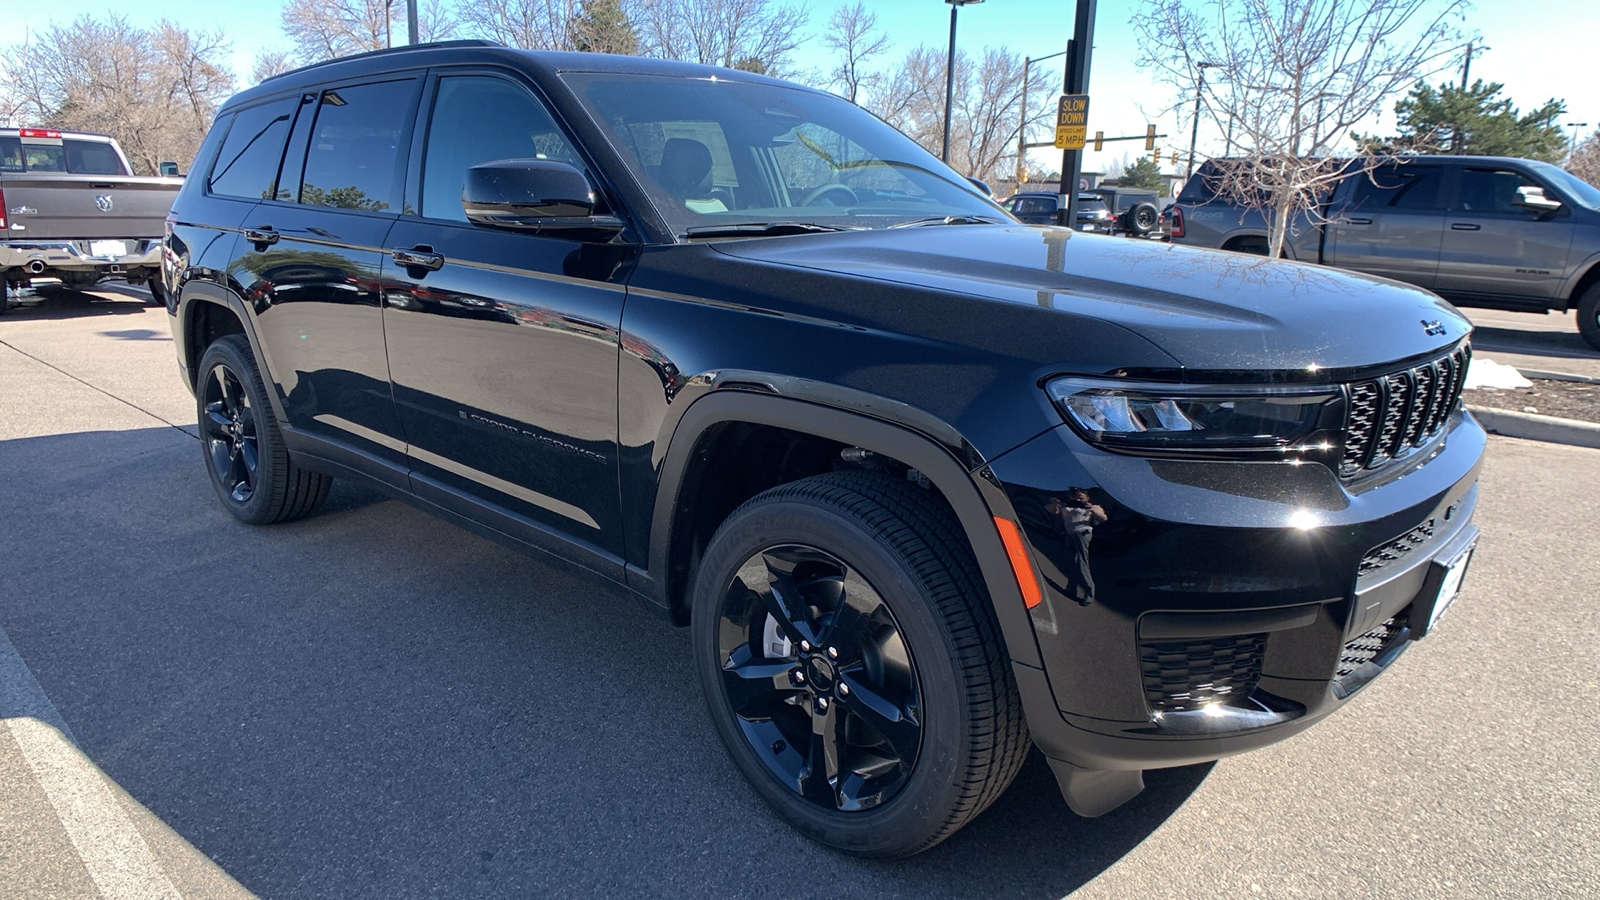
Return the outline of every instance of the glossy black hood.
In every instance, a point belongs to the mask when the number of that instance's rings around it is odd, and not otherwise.
[[[1443,350],[1470,332],[1470,323],[1443,300],[1420,288],[1317,266],[1132,239],[1082,234],[1059,228],[951,225],[722,242],[715,249],[743,259],[870,278],[942,292],[1065,312],[1063,323],[1085,316],[1116,324],[1146,338],[1192,372],[1227,372],[1360,370]]]

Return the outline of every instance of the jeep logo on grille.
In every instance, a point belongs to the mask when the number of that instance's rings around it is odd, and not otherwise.
[[[98,209],[102,212],[110,212],[113,207],[113,198],[109,195],[97,195],[95,198],[95,203]]]
[[[1428,320],[1420,320],[1428,336],[1437,336],[1445,334],[1446,330],[1441,321],[1437,320],[1430,321]]]

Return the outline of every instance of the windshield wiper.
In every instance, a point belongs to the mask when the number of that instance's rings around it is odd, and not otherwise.
[[[852,227],[800,222],[773,222],[769,223],[741,223],[735,224],[698,226],[685,229],[683,236],[691,239],[698,238],[724,237],[754,235],[783,235],[860,230]]]
[[[892,228],[899,228],[941,225],[989,224],[1001,224],[1005,220],[992,216],[983,216],[967,214],[936,216],[897,223],[887,227]]]

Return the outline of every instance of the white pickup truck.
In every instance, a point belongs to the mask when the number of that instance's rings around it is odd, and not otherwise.
[[[152,288],[152,306],[165,303],[160,280],[160,248],[166,214],[184,179],[175,176],[133,177],[127,158],[114,139],[106,135],[44,129],[0,128],[0,314],[5,311],[11,291],[40,279],[57,279],[66,286],[83,289],[105,278],[120,278]]]

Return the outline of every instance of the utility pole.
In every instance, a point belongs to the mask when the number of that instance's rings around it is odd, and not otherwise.
[[[1087,94],[1089,89],[1090,64],[1092,55],[1096,0],[1076,0],[1073,37],[1068,43],[1064,89],[1065,94]],[[1060,194],[1058,200],[1058,225],[1074,227],[1077,185],[1081,172],[1082,150],[1064,150],[1061,171]]]
[[[1185,176],[1185,182],[1193,175],[1194,161],[1196,151],[1197,137],[1205,75],[1205,69],[1213,67],[1221,67],[1220,64],[1202,61],[1196,64],[1197,74],[1197,83],[1196,96],[1191,133],[1191,140]]]
[[[412,45],[419,43],[420,35],[417,0],[407,0],[408,43]]]
[[[1469,42],[1467,46],[1462,73],[1461,89],[1464,94],[1468,87],[1468,78],[1473,52],[1473,43]],[[1455,155],[1461,155],[1463,151],[1460,124],[1452,124],[1451,153]]]

